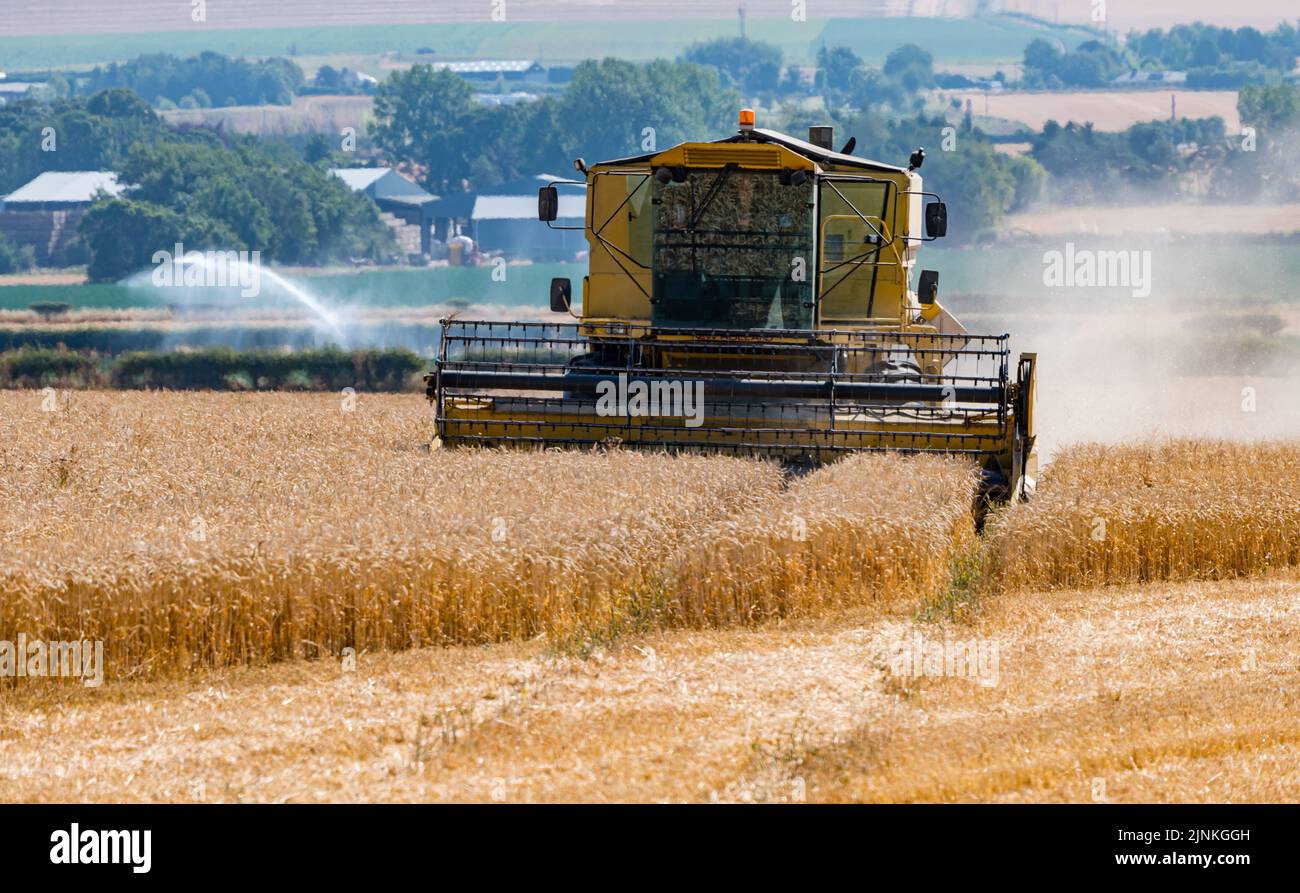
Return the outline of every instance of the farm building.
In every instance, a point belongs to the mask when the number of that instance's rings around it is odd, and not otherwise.
[[[390,167],[336,168],[331,171],[355,192],[363,192],[373,199],[380,210],[382,219],[393,229],[399,245],[405,253],[428,255],[432,253],[433,208],[438,198]]]
[[[510,106],[537,101],[540,98],[538,94],[521,91],[517,91],[509,93],[475,93],[473,99],[477,104],[488,107]]]
[[[500,252],[508,257],[544,261],[571,260],[586,244],[582,230],[585,217],[585,188],[570,186],[560,186],[559,212],[555,227],[569,226],[579,228],[575,230],[552,229],[538,220],[537,188],[552,178],[540,177],[511,189],[476,195],[469,213],[471,232],[481,252],[488,253]]]
[[[18,246],[32,245],[38,264],[57,263],[61,252],[75,239],[80,219],[100,194],[118,196],[123,190],[115,173],[106,171],[47,171],[0,200],[0,231],[8,241]]]
[[[1112,82],[1117,87],[1143,87],[1184,86],[1187,81],[1187,71],[1140,71],[1134,70],[1114,78]]]
[[[546,80],[546,70],[537,60],[473,60],[471,61],[445,62],[432,63],[433,70],[447,70],[468,80],[483,81],[494,81],[500,79],[511,81],[527,81],[540,82]]]
[[[478,250],[486,254],[500,253],[510,259],[543,261],[571,259],[587,246],[581,230],[585,217],[585,186],[560,183],[559,219],[554,222],[556,227],[567,226],[580,228],[576,230],[553,229],[538,220],[538,188],[560,178],[544,174],[535,177],[478,191],[454,193],[437,202],[433,209],[436,237],[444,241],[456,235],[468,235],[475,241]]]
[[[11,82],[3,80],[0,74],[0,105],[19,100],[35,94],[44,84],[25,82]]]

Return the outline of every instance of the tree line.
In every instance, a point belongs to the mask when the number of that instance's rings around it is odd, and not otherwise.
[[[1293,147],[1300,138],[1300,87],[1280,84],[1244,86],[1238,94],[1237,111],[1244,128],[1240,133],[1227,133],[1221,118],[1143,121],[1119,132],[1098,131],[1090,124],[1047,122],[1043,130],[1033,138],[1031,155],[1049,174],[1049,197],[1057,203],[1112,202],[1140,199],[1170,200],[1189,195],[1213,201],[1260,201],[1287,202],[1300,200],[1300,171],[1293,161]]]
[[[379,220],[377,206],[328,172],[328,158],[311,165],[286,143],[224,133],[210,128],[172,128],[142,99],[124,88],[115,88],[84,99],[59,100],[47,106],[22,102],[0,108],[0,190],[8,192],[45,170],[112,170],[132,189],[120,198],[101,197],[81,220],[78,254],[55,261],[87,264],[92,281],[115,280],[150,265],[152,253],[182,241],[186,249],[259,250],[264,260],[293,264],[327,263],[359,256],[387,257],[397,252],[390,229]]]
[[[1300,31],[1286,21],[1267,34],[1253,27],[1229,28],[1197,23],[1130,33],[1122,44],[1113,41],[1087,40],[1071,51],[1042,38],[1032,41],[1025,49],[1020,86],[1031,89],[1096,88],[1111,84],[1116,77],[1131,71],[1181,71],[1187,74],[1186,86],[1197,88],[1234,88],[1253,83],[1280,83],[1294,69],[1300,50]]]
[[[295,62],[286,58],[248,59],[233,59],[216,52],[206,51],[185,60],[166,53],[142,55],[132,60],[93,69],[79,86],[80,92],[88,95],[114,88],[126,88],[161,108],[176,107],[199,108],[240,105],[289,104],[305,84],[303,72]]]

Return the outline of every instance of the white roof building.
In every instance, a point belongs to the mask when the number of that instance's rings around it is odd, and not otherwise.
[[[471,216],[473,220],[537,219],[538,204],[536,195],[478,195],[475,200]],[[559,194],[557,219],[584,219],[586,198],[584,194]]]
[[[42,206],[65,206],[91,204],[101,190],[111,196],[117,197],[126,188],[118,183],[116,173],[108,171],[46,171],[3,198],[3,207],[8,208],[19,206],[35,208]]]
[[[339,168],[331,169],[332,174],[342,180],[354,192],[365,192],[377,201],[383,199],[411,204],[418,204],[433,200],[433,196],[417,184],[390,167],[382,167],[364,168]]]
[[[536,60],[470,60],[468,61],[438,62],[431,63],[434,70],[447,70],[460,75],[485,76],[504,74],[520,76],[530,73],[538,73],[544,70]]]

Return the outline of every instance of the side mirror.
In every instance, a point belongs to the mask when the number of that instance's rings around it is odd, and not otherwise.
[[[925,228],[927,237],[934,239],[945,236],[947,228],[947,211],[945,202],[940,201],[927,204],[925,210]]]
[[[920,274],[918,289],[918,300],[923,305],[932,305],[936,302],[939,277],[938,272],[933,270],[923,270]]]
[[[554,222],[558,216],[558,189],[553,185],[539,187],[538,200],[538,220],[545,222]]]
[[[572,288],[570,279],[557,277],[551,280],[550,289],[550,308],[552,312],[561,313],[568,313],[571,306]]]

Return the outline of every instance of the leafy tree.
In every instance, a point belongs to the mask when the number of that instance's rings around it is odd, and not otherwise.
[[[1030,87],[1099,87],[1107,84],[1129,67],[1114,48],[1095,40],[1083,42],[1074,52],[1062,52],[1052,44],[1037,38],[1027,46],[1024,56],[1024,82]]]
[[[722,73],[728,84],[752,92],[768,91],[776,89],[780,80],[783,54],[778,46],[741,37],[719,39],[695,44],[686,50],[682,57],[682,61],[716,68]]]
[[[121,88],[111,88],[91,95],[86,102],[86,110],[89,114],[100,117],[125,120],[136,120],[150,124],[156,124],[159,119],[151,107],[138,95],[129,89]]]
[[[450,185],[470,176],[473,160],[480,155],[483,147],[474,145],[468,138],[467,125],[476,109],[471,88],[464,79],[445,69],[436,71],[429,65],[416,65],[405,72],[395,72],[377,88],[370,132],[375,142],[392,161],[418,164],[426,169],[425,184],[438,193],[445,193]]]
[[[34,252],[30,245],[19,248],[8,241],[3,234],[0,234],[0,274],[7,274],[25,271],[32,268],[35,262]]]
[[[849,90],[853,85],[853,74],[862,66],[862,60],[851,49],[841,46],[830,48],[824,46],[818,51],[817,62],[820,77],[824,86],[832,90]]]
[[[189,249],[258,250],[266,262],[315,263],[364,254],[385,256],[394,250],[391,232],[379,219],[376,205],[364,194],[354,194],[341,180],[295,156],[293,148],[242,137],[225,144],[209,132],[200,132],[187,141],[165,140],[140,141],[132,146],[119,168],[121,181],[132,186],[121,198],[97,202],[83,219],[81,231],[91,253],[90,274],[94,280],[118,279],[148,265],[155,250],[170,249],[178,239]]]
[[[1145,121],[1118,133],[1096,131],[1091,124],[1080,125],[1072,123],[1063,126],[1051,120],[1033,142],[1032,155],[1052,176],[1051,189],[1054,198],[1061,201],[1110,202],[1131,195],[1132,188],[1140,188],[1152,198],[1174,198],[1180,193],[1182,179],[1189,173],[1214,174],[1224,163],[1226,151],[1222,118]]]
[[[905,44],[892,51],[885,60],[883,71],[886,76],[901,83],[904,88],[911,93],[934,85],[935,78],[933,68],[933,55],[915,44]]]
[[[314,84],[319,87],[333,90],[339,88],[341,83],[341,72],[330,65],[326,64],[320,67],[317,72],[314,79]]]
[[[1280,83],[1282,79],[1280,73],[1257,62],[1244,62],[1230,61],[1213,67],[1193,68],[1187,74],[1187,85],[1191,88],[1233,90],[1252,84],[1273,84]]]
[[[1288,85],[1264,86],[1245,86],[1239,93],[1237,106],[1240,119],[1245,124],[1267,130],[1293,129],[1300,125],[1300,87]]]
[[[303,148],[303,158],[311,164],[332,161],[334,153],[334,145],[324,133],[314,132],[307,136]]]
[[[908,104],[909,93],[901,83],[885,75],[881,70],[859,69],[854,76],[851,96],[854,106],[861,109],[874,109],[886,107],[902,112]]]
[[[563,121],[560,101],[550,97],[534,102],[502,107],[476,109],[467,120],[469,140],[484,148],[472,165],[469,178],[476,187],[483,188],[500,183],[518,181],[542,172],[568,173],[573,154],[565,145],[567,128]]]
[[[785,95],[802,95],[808,92],[800,67],[792,65],[786,68],[782,76],[778,91]]]
[[[1037,38],[1029,43],[1024,52],[1024,69],[1042,72],[1051,71],[1055,69],[1063,55],[1062,51],[1054,44],[1042,38]]]
[[[922,172],[926,190],[939,193],[948,204],[952,223],[948,237],[956,243],[971,241],[995,227],[1007,211],[1028,205],[1039,196],[1046,175],[1033,159],[1015,159],[999,153],[976,133],[961,137],[952,151],[930,151]],[[856,114],[847,123],[846,132],[857,137],[858,146],[854,154],[900,165],[919,146],[932,144],[936,136],[947,123],[942,117],[906,119],[892,122],[881,115],[869,111]]]
[[[122,180],[135,185],[130,197],[170,208],[182,214],[217,221],[226,247],[262,250],[264,259],[292,263],[308,263],[354,253],[365,244],[375,245],[376,233],[386,233],[373,202],[363,195],[353,194],[341,180],[305,162],[275,155],[256,143],[246,142],[231,147],[198,143],[138,144],[122,167]]]
[[[653,129],[654,147],[662,149],[683,140],[711,138],[734,129],[734,115],[741,99],[732,91],[721,86],[716,70],[695,65],[661,60],[642,65],[608,58],[600,62],[585,61],[575,68],[573,79],[561,102],[560,117],[570,123],[564,143],[571,157],[579,154],[596,161],[644,152],[650,138],[647,128]]]
[[[143,139],[164,139],[169,132],[163,122],[139,98],[127,91],[107,91],[85,99],[57,100],[47,105],[30,99],[0,106],[0,194],[9,192],[46,170],[110,170],[115,168],[132,144]],[[52,138],[56,151],[45,151]]]
[[[1175,26],[1167,32],[1160,29],[1129,33],[1124,44],[1135,58],[1134,67],[1149,69],[1189,69],[1189,84],[1193,83],[1192,72],[1196,75],[1195,86],[1231,86],[1273,79],[1294,69],[1300,49],[1300,38],[1295,27],[1285,21],[1267,35],[1252,27],[1233,29],[1195,22]]]
[[[1243,87],[1238,96],[1238,113],[1243,124],[1255,128],[1256,152],[1230,152],[1228,159],[1229,169],[1217,184],[1216,195],[1238,201],[1247,198],[1293,201],[1300,198],[1300,169],[1294,162],[1294,146],[1300,139],[1300,87],[1284,84],[1268,86],[1254,85]]]
[[[305,82],[301,69],[291,60],[280,58],[257,60],[233,59],[216,52],[206,51],[193,57],[182,59],[163,53],[142,55],[130,61],[97,68],[88,75],[85,92],[93,92],[116,87],[129,89],[140,95],[164,99],[180,104],[189,97],[196,105],[204,106],[206,96],[222,97],[223,105],[240,104],[289,104]]]
[[[88,267],[88,276],[93,281],[114,280],[150,265],[154,251],[169,250],[187,234],[185,224],[179,215],[164,207],[149,202],[108,199],[91,207],[80,222],[80,233],[90,247],[93,257]]]
[[[247,250],[269,248],[274,242],[274,230],[270,212],[264,203],[246,183],[233,183],[224,178],[219,178],[200,186],[186,206],[186,213],[224,222],[232,237],[226,247],[235,250]]]
[[[1191,65],[1197,67],[1213,67],[1219,64],[1222,54],[1216,42],[1208,35],[1203,35],[1197,42],[1191,58]]]

